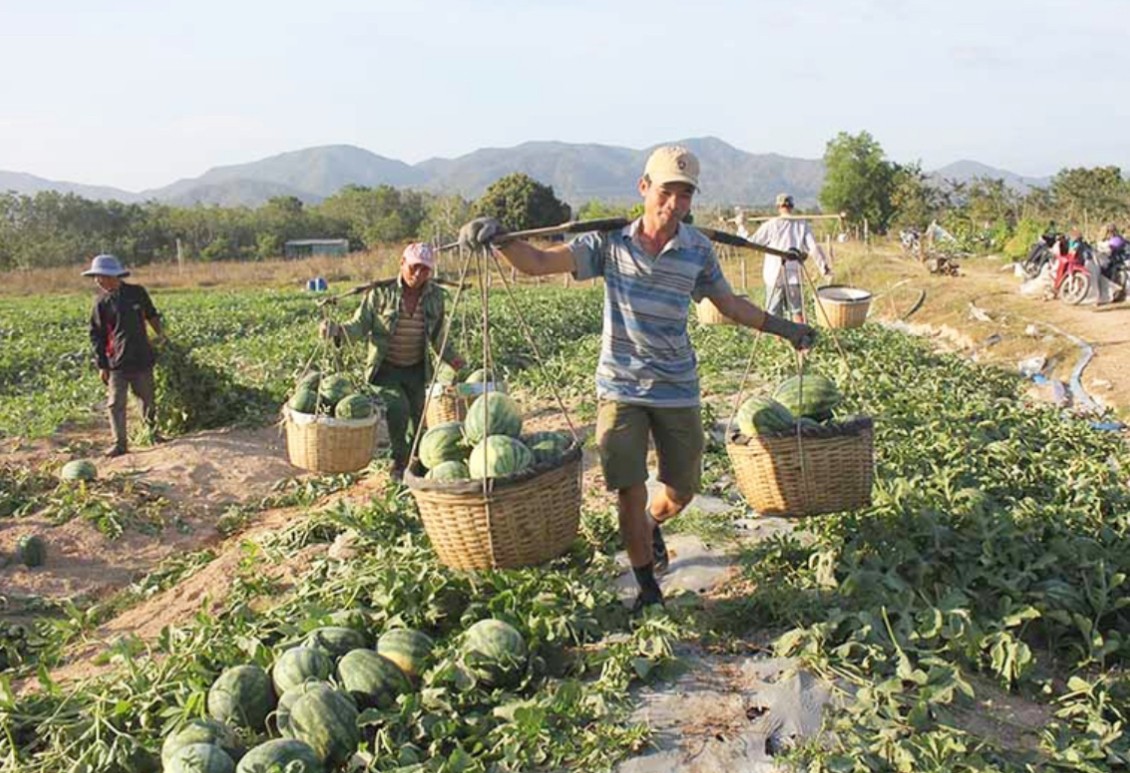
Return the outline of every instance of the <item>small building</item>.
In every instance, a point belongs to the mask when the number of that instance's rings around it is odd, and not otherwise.
[[[284,257],[289,258],[303,258],[315,256],[333,256],[340,257],[349,253],[349,239],[298,239],[286,241],[284,245]]]

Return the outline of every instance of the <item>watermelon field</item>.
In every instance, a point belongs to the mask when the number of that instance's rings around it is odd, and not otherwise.
[[[478,572],[451,571],[437,560],[409,491],[386,477],[380,461],[361,473],[333,476],[292,475],[267,499],[248,502],[200,531],[198,549],[179,551],[112,593],[91,597],[13,594],[21,578],[67,560],[49,525],[87,519],[109,548],[132,535],[160,542],[178,528],[132,478],[101,474],[92,481],[59,481],[65,462],[94,456],[104,443],[101,384],[87,361],[87,295],[0,299],[0,770],[33,772],[234,771],[274,771],[611,771],[652,750],[656,735],[635,707],[642,688],[663,690],[693,658],[780,658],[831,686],[822,732],[775,752],[776,764],[814,771],[1106,771],[1130,768],[1130,610],[1130,458],[1122,438],[1028,399],[1019,377],[932,350],[927,343],[871,322],[815,349],[807,367],[835,382],[846,398],[836,414],[874,418],[877,474],[870,508],[807,518],[755,541],[739,527],[748,519],[724,446],[715,433],[708,438],[704,492],[732,506],[711,514],[692,509],[671,525],[728,555],[728,580],[707,593],[669,593],[667,606],[632,617],[617,593],[619,541],[614,496],[603,491],[590,446],[596,408],[591,378],[599,348],[602,290],[526,285],[515,293],[535,348],[502,290],[492,293],[490,316],[495,363],[528,420],[562,430],[552,397],[559,392],[588,445],[580,535],[567,554],[542,567]],[[207,429],[271,425],[316,347],[317,310],[308,295],[287,289],[163,291],[155,297],[172,339],[159,361],[160,424],[172,443]],[[691,324],[703,382],[706,425],[727,421],[755,340],[749,330]],[[153,637],[107,626],[139,605],[155,605],[207,575],[195,613],[171,620]],[[776,340],[760,341],[747,388],[762,395],[796,371],[796,358]],[[481,350],[478,308],[471,302],[451,333],[472,364]],[[32,522],[46,549],[46,563],[32,570],[18,562],[16,544]],[[52,440],[52,454],[24,453]],[[255,525],[281,513],[270,530]]]

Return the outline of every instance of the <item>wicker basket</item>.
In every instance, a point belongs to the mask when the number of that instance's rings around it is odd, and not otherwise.
[[[291,464],[312,471],[330,473],[350,472],[364,468],[369,464],[381,439],[381,430],[385,424],[383,406],[375,405],[373,415],[364,419],[348,420],[298,413],[284,407],[284,420],[286,428],[288,456]],[[383,436],[387,443],[387,428]]]
[[[426,531],[441,562],[451,568],[467,570],[474,569],[511,568],[541,564],[564,553],[576,538],[580,518],[582,457],[581,449],[575,445],[557,462],[539,465],[505,479],[494,479],[485,497],[481,481],[436,482],[425,479],[420,468],[407,471],[403,479],[415,498]]]
[[[463,421],[466,416],[467,402],[465,398],[461,396],[455,386],[436,384],[429,399],[425,419],[426,426],[433,427],[446,423]]]
[[[870,505],[873,476],[873,424],[870,418],[862,417],[839,424],[802,429],[799,438],[795,431],[778,435],[749,437],[734,435],[727,444],[727,451],[734,468],[738,487],[748,504],[759,514],[800,516],[859,509]]]
[[[871,300],[871,293],[865,290],[844,286],[831,285],[817,288],[814,318],[817,324],[823,327],[834,328],[855,328],[863,325],[867,317]]]
[[[700,325],[733,325],[738,323],[722,314],[714,304],[710,298],[704,298],[697,303],[697,314]],[[745,295],[739,295],[736,297],[749,298]]]

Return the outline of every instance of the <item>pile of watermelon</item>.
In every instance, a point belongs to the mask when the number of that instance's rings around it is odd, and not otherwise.
[[[352,381],[345,373],[334,373],[324,374],[314,371],[301,378],[287,404],[292,411],[303,414],[325,416],[343,419],[368,419],[374,412],[373,397],[369,392],[356,390]]]
[[[501,477],[518,473],[538,463],[548,463],[559,460],[572,443],[563,433],[550,431],[522,434],[523,416],[515,400],[501,391],[486,391],[473,401],[463,422],[449,422],[430,428],[421,439],[417,455],[427,471],[425,478],[438,481],[454,481]]]
[[[830,379],[818,374],[810,373],[803,376],[793,376],[778,385],[770,397],[752,397],[743,402],[735,418],[740,433],[749,437],[793,433],[797,428],[827,426],[834,420],[834,410],[843,401],[843,396],[836,384]]]
[[[417,692],[435,658],[435,642],[425,632],[404,628],[388,629],[372,644],[362,622],[358,627],[326,626],[311,631],[300,643],[278,652],[269,670],[251,662],[224,669],[206,695],[208,716],[188,721],[166,737],[161,753],[165,773],[197,771],[208,773],[321,773],[341,767],[350,760],[363,740],[366,729],[358,720],[366,709],[388,709],[396,707],[400,698]],[[502,620],[484,619],[467,629],[453,658],[466,677],[468,686],[513,687],[519,684],[529,664],[527,645],[520,631]],[[245,749],[242,738],[260,741],[249,750]],[[435,664],[440,671],[451,664]]]

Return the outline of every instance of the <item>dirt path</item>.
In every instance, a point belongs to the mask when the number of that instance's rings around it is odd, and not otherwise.
[[[911,332],[947,339],[947,344],[980,362],[1015,371],[1020,360],[1034,356],[1048,357],[1047,376],[1067,382],[1082,352],[1064,334],[1074,335],[1094,347],[1094,357],[1082,374],[1082,385],[1094,400],[1115,410],[1124,420],[1130,418],[1130,304],[1122,302],[1099,307],[1092,305],[1070,306],[1062,302],[1022,296],[1019,292],[1020,282],[1003,259],[977,258],[962,261],[960,277],[931,276],[921,264],[894,254],[877,252],[870,255],[853,255],[845,260],[847,282],[869,289],[875,294],[871,318],[891,321],[902,317],[925,291],[925,300],[907,320]]]

